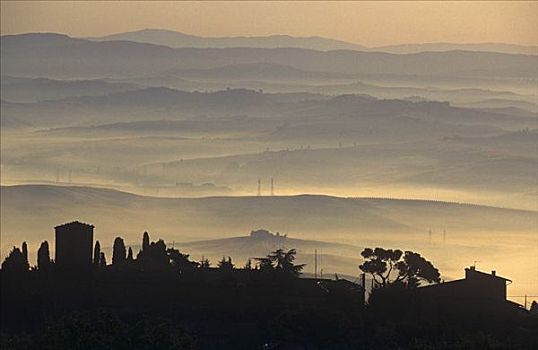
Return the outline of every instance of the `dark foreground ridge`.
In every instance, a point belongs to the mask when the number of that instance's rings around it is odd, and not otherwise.
[[[48,242],[43,242],[38,252],[37,266],[29,268],[27,244],[14,248],[3,263],[1,271],[1,349],[462,349],[535,349],[538,345],[538,321],[536,303],[530,311],[506,300],[506,278],[468,268],[464,279],[441,283],[439,270],[416,252],[367,248],[361,253],[365,262],[358,267],[363,271],[360,285],[344,279],[299,278],[304,265],[294,264],[296,250],[277,249],[266,256],[249,260],[239,269],[229,257],[223,257],[214,268],[206,258],[198,262],[189,260],[189,255],[169,247],[161,240],[152,243],[147,232],[143,234],[142,247],[136,256],[120,237],[115,239],[110,265],[98,242],[93,243],[93,225],[76,221],[56,226],[55,259],[51,261]],[[254,237],[272,235],[266,230],[252,232]],[[373,278],[366,284],[366,273]]]

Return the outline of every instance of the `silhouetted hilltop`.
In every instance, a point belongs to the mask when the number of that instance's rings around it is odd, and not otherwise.
[[[330,277],[336,273],[340,274],[348,273],[353,276],[352,280],[358,279],[353,268],[343,268],[347,265],[351,267],[358,264],[357,252],[361,249],[355,245],[291,237],[286,234],[278,232],[274,233],[264,229],[253,230],[248,235],[219,239],[184,242],[176,242],[177,246],[188,252],[194,257],[202,257],[207,258],[211,261],[218,261],[224,256],[230,256],[236,261],[245,261],[263,256],[278,249],[295,249],[297,253],[297,263],[308,264],[305,273],[313,274],[313,264],[314,254],[317,250],[318,258],[325,274]]]

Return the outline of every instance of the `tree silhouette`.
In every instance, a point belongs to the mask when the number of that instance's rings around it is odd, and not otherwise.
[[[229,255],[227,259],[223,256],[222,260],[219,261],[217,266],[220,270],[230,272],[228,271],[233,271],[234,267],[234,265],[232,262],[231,256],[230,258]]]
[[[107,263],[106,258],[104,252],[101,252],[100,255],[99,263],[99,267],[103,268],[107,266]]]
[[[24,255],[19,248],[13,247],[13,248],[2,264],[1,266],[3,271],[9,273],[22,273],[28,271],[29,267],[28,262]]]
[[[133,251],[131,247],[129,247],[127,257],[127,261],[129,262],[133,262],[134,260],[133,255]]]
[[[38,250],[37,257],[37,265],[39,270],[42,271],[48,271],[50,267],[51,262],[50,260],[50,256],[49,245],[47,241],[43,241],[45,242],[42,242]]]
[[[202,258],[198,265],[200,269],[209,269],[210,267],[210,261],[206,258],[202,257]]]
[[[303,264],[296,265],[292,262],[294,261],[296,257],[296,251],[295,249],[291,249],[284,253],[284,255],[281,261],[279,261],[279,263],[283,272],[289,275],[294,276],[298,276],[305,265]]]
[[[258,267],[260,271],[266,272],[273,271],[274,269],[273,263],[271,259],[267,257],[262,257],[264,258],[256,258],[256,259],[258,262]]]
[[[25,240],[22,244],[22,253],[26,261],[26,263],[29,267],[28,256],[28,247],[26,242]]]
[[[530,308],[529,312],[533,315],[538,316],[538,302],[534,300],[531,305]]]
[[[116,237],[114,241],[113,248],[112,264],[115,265],[124,263],[126,260],[126,250],[124,242],[122,238],[118,237]]]
[[[401,250],[384,249],[378,247],[373,250],[370,248],[365,248],[361,254],[366,261],[359,266],[360,270],[371,275],[375,282],[382,288],[394,283],[403,283],[412,288],[417,287],[421,281],[432,283],[440,283],[440,273],[433,265],[419,254],[407,250],[401,260],[403,254]]]
[[[142,251],[150,249],[149,248],[150,244],[150,240],[148,232],[144,232],[143,235],[142,247]]]
[[[424,258],[420,254],[409,251],[406,251],[404,255],[403,260],[397,263],[396,267],[399,271],[399,275],[396,281],[404,281],[410,287],[415,287],[419,286],[421,281],[424,281],[430,283],[440,283],[440,274],[438,269],[434,267],[432,263]]]
[[[296,265],[293,263],[295,259],[296,254],[296,250],[292,249],[285,251],[282,249],[277,249],[269,254],[263,258],[257,258],[258,266],[261,271],[276,271],[292,276],[298,276],[305,265],[304,264]]]
[[[249,258],[246,263],[244,267],[245,270],[252,270],[252,260]]]
[[[188,273],[193,271],[198,265],[198,263],[189,260],[189,254],[183,254],[176,249],[170,248],[167,250],[167,254],[170,260],[170,264],[181,273]]]
[[[98,267],[102,264],[100,264],[101,255],[100,244],[98,240],[97,240],[95,244],[93,258],[93,262],[94,266]]]
[[[166,245],[163,240],[159,240],[156,242],[151,242],[146,248],[141,250],[137,256],[137,260],[140,264],[143,269],[161,270],[170,267],[170,259],[167,253]],[[145,232],[144,237],[144,241],[147,235],[148,239],[149,237]]]
[[[285,257],[285,253],[283,249],[278,249],[273,252],[270,253],[267,257],[271,261],[275,268],[276,269],[281,269],[283,268],[283,264]]]
[[[370,248],[365,248],[361,254],[366,261],[358,267],[365,273],[369,273],[377,284],[383,287],[391,283],[390,279],[396,263],[399,261],[402,255],[402,251],[400,250],[385,249],[377,247],[373,250]]]

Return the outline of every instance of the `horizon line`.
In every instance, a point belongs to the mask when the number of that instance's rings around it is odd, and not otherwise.
[[[164,28],[143,28],[128,31],[108,33],[103,35],[87,36],[77,36],[69,33],[45,30],[35,31],[28,31],[4,33],[0,33],[0,37],[25,35],[32,34],[52,34],[63,35],[75,39],[91,40],[104,38],[110,36],[147,31],[160,31],[181,34],[201,39],[258,39],[276,37],[284,37],[300,39],[307,39],[316,38],[335,41],[343,44],[356,45],[358,50],[360,48],[371,50],[395,47],[400,46],[425,45],[505,45],[516,46],[524,48],[538,48],[538,43],[533,44],[523,43],[496,41],[462,42],[440,41],[412,42],[407,41],[397,43],[369,46],[360,43],[319,35],[299,36],[283,33],[277,33],[265,35],[251,35],[247,36],[243,35],[231,36],[205,36]],[[123,39],[118,41],[131,41]],[[160,46],[167,46],[165,45],[153,44]]]

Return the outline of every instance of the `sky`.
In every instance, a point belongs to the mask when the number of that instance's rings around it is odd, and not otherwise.
[[[407,43],[444,42],[466,43],[487,42],[500,42],[530,45],[538,45],[538,2],[418,2],[238,2],[165,2],[125,1],[121,2],[89,1],[27,1],[7,1],[1,0],[1,35],[29,32],[56,32],[78,37],[89,37],[148,28],[167,29],[202,36],[261,36],[275,34],[287,34],[297,36],[320,36],[347,41],[371,47]]]

